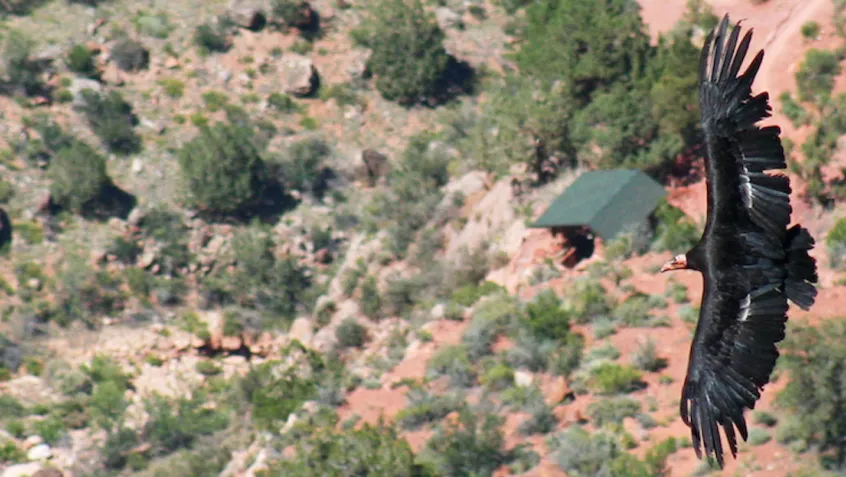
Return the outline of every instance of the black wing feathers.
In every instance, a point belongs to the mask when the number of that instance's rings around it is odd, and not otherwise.
[[[814,240],[807,229],[794,225],[787,233],[787,277],[785,281],[785,293],[788,298],[806,311],[813,305],[818,291],[812,284],[818,281],[815,259],[809,255],[808,251],[814,247]]]
[[[697,366],[690,370],[683,389],[680,410],[683,421],[691,427],[692,443],[697,456],[701,459],[703,445],[706,455],[713,455],[721,468],[724,463],[722,443],[718,428],[722,426],[733,457],[737,452],[737,432],[745,442],[749,434],[743,414],[744,409],[754,409],[762,388],[767,384],[779,354],[775,344],[784,338],[787,304],[783,296],[777,290],[770,290],[754,298],[748,298],[740,302],[737,319],[724,332],[714,344],[702,343],[705,348],[699,356]]]
[[[713,30],[707,37],[700,62],[700,100],[704,131],[709,140],[720,146],[713,151],[718,157],[709,158],[709,162],[719,161],[736,163],[740,190],[722,194],[724,200],[730,199],[739,193],[744,211],[753,222],[776,236],[783,237],[792,211],[789,199],[790,189],[788,180],[768,180],[763,171],[786,168],[783,146],[779,139],[780,130],[776,125],[763,128],[756,127],[757,122],[770,116],[771,107],[766,92],[751,97],[751,87],[763,59],[763,50],[758,52],[742,75],[737,76],[746,54],[751,40],[752,30],[747,31],[736,50],[740,27],[739,21],[727,40],[728,16],[724,16],[715,34]],[[714,53],[710,69],[706,68],[711,47]]]
[[[792,209],[789,198],[790,180],[785,175],[766,172],[787,167],[777,126],[760,128],[755,123],[769,116],[771,109],[766,91],[752,97],[751,87],[763,59],[763,50],[757,53],[745,71],[738,76],[751,42],[751,29],[741,39],[739,21],[729,34],[727,15],[705,40],[699,64],[699,87],[702,124],[708,151],[706,166],[709,182],[709,225],[700,243],[705,259],[703,300],[680,405],[681,418],[691,429],[693,446],[698,457],[713,455],[721,468],[724,462],[720,427],[725,435],[730,452],[736,457],[738,435],[746,441],[748,432],[743,412],[754,408],[779,356],[776,344],[784,339],[789,299],[806,310],[813,304],[817,292],[813,284],[817,281],[816,262],[808,253],[815,243],[807,230],[797,225],[788,230]]]

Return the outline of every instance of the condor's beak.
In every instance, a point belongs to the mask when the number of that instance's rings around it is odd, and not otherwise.
[[[687,260],[685,254],[681,254],[676,256],[672,259],[665,263],[662,267],[660,271],[661,273],[672,270],[683,269],[687,268]]]

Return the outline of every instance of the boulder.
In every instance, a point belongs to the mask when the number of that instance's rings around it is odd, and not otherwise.
[[[45,468],[36,472],[32,477],[65,477],[62,471],[58,469],[54,468]]]
[[[18,464],[12,465],[6,468],[0,476],[1,477],[29,477],[33,476],[42,470],[44,470],[42,464],[37,462],[29,462],[31,463]]]
[[[27,458],[32,461],[40,461],[50,459],[52,456],[52,450],[50,446],[46,443],[42,443],[35,446],[30,449],[27,453]]]
[[[71,80],[68,90],[72,95],[72,107],[79,108],[86,106],[86,102],[82,94],[82,91],[88,89],[98,93],[102,93],[102,86],[98,81],[88,78],[76,77]]]
[[[263,6],[265,2],[261,2],[254,0],[232,0],[228,8],[229,14],[232,19],[238,26],[254,31],[259,31],[263,29],[267,23],[267,16]]]
[[[386,176],[389,170],[389,164],[387,156],[373,149],[363,149],[361,156],[361,159],[364,166],[364,173],[367,181],[370,186],[375,185],[380,178]]]
[[[285,93],[300,97],[308,96],[314,92],[319,83],[319,75],[311,59],[305,56],[297,54],[285,55],[281,60],[281,75],[280,73],[281,87]]]

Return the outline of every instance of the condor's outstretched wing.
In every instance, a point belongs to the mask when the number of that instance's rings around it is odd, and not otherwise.
[[[786,165],[783,147],[779,138],[780,130],[779,126],[757,127],[757,122],[771,115],[767,91],[752,97],[751,87],[764,56],[763,49],[756,54],[743,74],[738,75],[752,39],[752,29],[748,30],[739,43],[740,21],[728,35],[728,14],[707,37],[700,57],[699,78],[700,112],[707,154],[705,160],[708,183],[708,222],[717,220],[728,224],[749,219],[776,237],[783,238],[790,220],[792,209],[789,199],[790,189],[789,179],[783,175],[766,174],[766,170],[786,169]]]
[[[705,233],[701,242],[705,265],[702,271],[704,287],[699,321],[691,349],[688,371],[683,387],[680,412],[683,420],[691,429],[693,445],[698,457],[702,458],[702,447],[723,466],[722,427],[732,453],[736,457],[738,432],[745,441],[748,433],[743,411],[753,408],[774,367],[779,354],[776,345],[784,336],[788,298],[807,310],[813,303],[817,291],[809,282],[816,282],[815,262],[808,254],[814,243],[808,231],[796,225],[787,231],[791,213],[789,180],[786,176],[766,174],[766,170],[786,168],[778,127],[759,128],[756,123],[769,115],[768,93],[751,96],[751,86],[763,58],[763,50],[754,57],[743,74],[738,75],[751,41],[751,30],[741,40],[739,23],[728,34],[728,15],[706,40],[700,62],[700,105],[707,152],[708,216]]]

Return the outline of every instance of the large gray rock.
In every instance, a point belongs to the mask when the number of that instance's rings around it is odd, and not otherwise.
[[[63,477],[64,475],[62,471],[58,469],[54,468],[45,468],[35,473],[32,477]]]
[[[72,79],[70,86],[69,85],[68,90],[72,95],[73,99],[72,102],[72,106],[76,108],[84,107],[86,104],[82,91],[89,89],[101,94],[102,90],[102,86],[97,80],[86,78],[77,77]]]
[[[6,468],[0,476],[1,477],[31,477],[42,470],[43,467],[41,463],[35,462],[12,465]]]
[[[264,28],[267,22],[267,14],[265,10],[265,2],[254,0],[231,0],[228,10],[229,15],[238,26],[254,31],[258,31]]]
[[[297,54],[289,54],[282,57],[281,62],[281,72],[280,76],[281,86],[285,93],[301,97],[310,95],[316,88],[319,82],[319,75],[310,58]]]
[[[361,160],[363,164],[363,178],[372,186],[376,184],[380,178],[386,176],[390,167],[387,156],[373,149],[363,149],[361,156]]]
[[[46,443],[42,443],[31,448],[27,453],[27,458],[32,461],[41,461],[49,459],[52,457],[52,450],[50,446]]]

